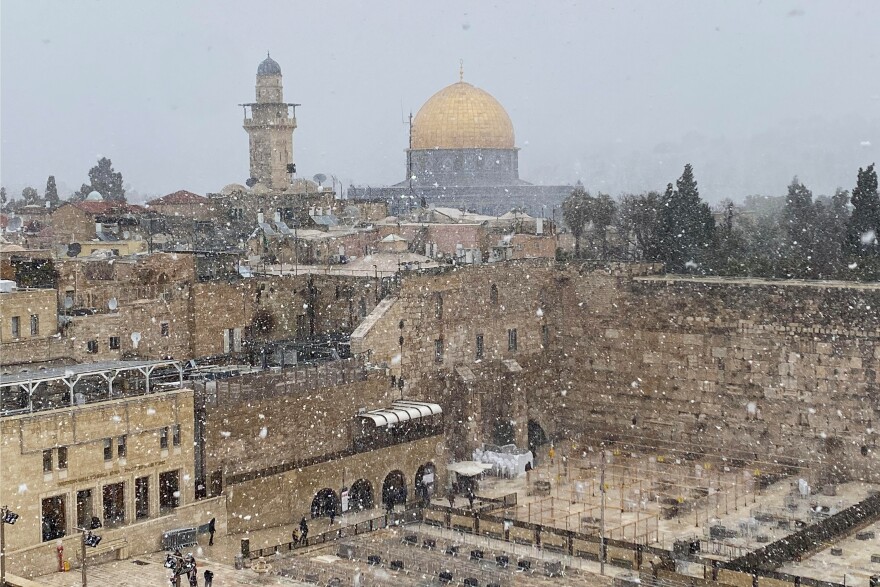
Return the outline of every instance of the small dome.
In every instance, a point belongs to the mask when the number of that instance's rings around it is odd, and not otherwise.
[[[248,190],[245,186],[240,184],[233,183],[227,185],[221,189],[220,194],[227,196],[235,194],[243,194],[248,192]]]
[[[281,69],[279,64],[275,61],[267,54],[267,58],[260,63],[258,67],[257,75],[263,76],[264,75],[282,75]]]
[[[97,191],[93,190],[87,195],[86,200],[87,201],[97,201],[99,202],[104,200],[103,196]]]
[[[478,148],[511,149],[515,148],[515,137],[512,123],[507,113],[500,103],[490,94],[461,80],[441,90],[432,96],[417,113],[412,124],[412,148],[416,150]]]

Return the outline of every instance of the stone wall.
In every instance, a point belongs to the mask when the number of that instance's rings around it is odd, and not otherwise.
[[[311,503],[318,491],[326,487],[338,493],[343,486],[351,486],[356,480],[365,479],[371,486],[377,513],[381,512],[382,484],[389,473],[398,469],[404,474],[409,500],[415,499],[415,477],[420,466],[430,463],[436,467],[435,488],[446,487],[445,447],[442,436],[434,436],[356,455],[274,475],[263,477],[226,488],[230,533],[238,533],[288,523],[294,523],[303,517],[310,518]],[[314,533],[321,522],[311,522]]]
[[[241,391],[215,406],[208,406],[206,416],[206,469],[209,473],[221,469],[224,477],[263,469],[289,462],[341,451],[351,445],[352,427],[360,408],[372,409],[389,406],[396,397],[386,377],[378,375],[340,385],[333,381],[326,381],[316,387],[295,384],[291,375],[285,392],[265,399],[260,399],[259,386],[285,389],[284,375],[259,374],[248,382],[237,382],[241,377],[219,382],[234,387],[242,383]]]

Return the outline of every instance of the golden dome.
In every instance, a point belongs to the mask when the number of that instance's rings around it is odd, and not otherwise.
[[[461,80],[441,90],[428,99],[414,118],[412,129],[412,149],[418,150],[429,149],[447,149],[478,148],[511,149],[515,148],[514,129],[510,118],[500,103],[490,94]]]

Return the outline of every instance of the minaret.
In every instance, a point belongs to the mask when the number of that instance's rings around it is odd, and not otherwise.
[[[243,127],[249,135],[250,149],[250,178],[273,190],[285,190],[290,183],[291,174],[295,172],[293,153],[293,132],[296,127],[295,108],[300,104],[283,103],[282,75],[280,65],[267,55],[267,58],[259,64],[256,79],[256,103],[243,104],[245,115]]]

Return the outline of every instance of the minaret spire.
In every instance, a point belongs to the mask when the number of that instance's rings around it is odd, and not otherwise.
[[[463,59],[460,59],[460,68],[459,72],[460,82],[463,82]]]

